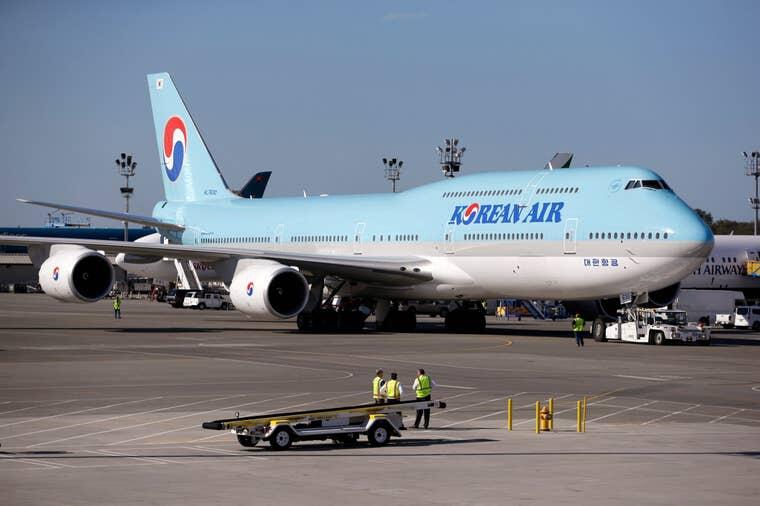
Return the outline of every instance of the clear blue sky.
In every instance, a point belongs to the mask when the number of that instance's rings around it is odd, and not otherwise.
[[[118,210],[124,208],[113,160],[120,151],[133,151],[139,163],[133,210],[147,214],[163,195],[145,76],[149,72],[170,71],[231,186],[240,187],[255,170],[274,170],[268,195],[388,191],[379,158],[390,154],[405,160],[402,189],[441,178],[433,148],[444,136],[457,135],[467,147],[465,172],[538,168],[556,151],[574,151],[576,164],[635,164],[657,169],[690,205],[711,210],[716,217],[750,219],[747,201],[753,183],[744,174],[739,151],[760,148],[759,1],[559,1],[489,2],[410,1],[334,2],[52,1],[6,0],[0,3],[0,226],[42,224],[47,211],[13,202],[19,196]]]

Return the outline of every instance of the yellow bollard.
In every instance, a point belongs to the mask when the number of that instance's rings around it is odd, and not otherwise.
[[[507,402],[507,429],[512,432],[512,400],[510,397]]]
[[[582,432],[582,425],[581,421],[582,413],[582,401],[578,400],[577,403],[577,408],[576,425],[576,429],[578,433]]]
[[[554,403],[554,399],[550,397],[548,405],[549,417],[549,430],[553,432],[554,426],[553,428]]]
[[[535,430],[536,434],[540,434],[540,401],[536,401],[535,408]]]

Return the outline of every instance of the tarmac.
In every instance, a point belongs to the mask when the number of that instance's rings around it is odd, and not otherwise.
[[[58,303],[42,295],[0,295],[0,503],[4,505],[55,504],[334,504],[338,503],[397,504],[757,504],[760,483],[760,333],[715,330],[712,346],[663,346],[586,342],[582,349],[575,346],[568,321],[544,322],[489,319],[487,331],[482,335],[446,334],[441,319],[423,318],[417,333],[301,334],[292,322],[256,322],[237,312],[178,310],[164,304],[128,300],[122,305],[123,320],[114,320],[109,300],[87,305]],[[296,443],[288,452],[274,452],[265,445],[242,448],[231,433],[201,430],[201,422],[252,414],[356,404],[369,401],[371,379],[377,367],[398,373],[409,399],[415,370],[423,366],[438,384],[432,398],[447,400],[447,409],[433,411],[430,430],[409,430],[386,446],[345,448],[323,442]],[[555,398],[555,432],[534,433],[534,403]],[[586,433],[575,433],[575,404],[585,396],[589,406]],[[515,408],[512,432],[506,430],[505,404],[510,397]]]

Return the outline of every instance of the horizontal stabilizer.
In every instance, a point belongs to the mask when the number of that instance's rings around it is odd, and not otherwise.
[[[74,212],[87,215],[106,218],[153,227],[166,230],[175,230],[179,231],[184,230],[184,226],[163,222],[151,217],[130,214],[118,212],[100,210],[69,205],[22,199],[17,199],[19,202]]]

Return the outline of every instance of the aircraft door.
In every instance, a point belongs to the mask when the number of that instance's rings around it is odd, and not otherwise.
[[[444,230],[444,236],[443,247],[444,253],[449,254],[454,254],[454,245],[453,241],[454,237],[454,233],[455,231],[453,226],[447,225]]]
[[[362,242],[364,230],[367,224],[363,222],[358,222],[360,223],[356,223],[354,235],[353,240],[353,253],[356,255],[361,255],[363,252]]]
[[[281,243],[284,233],[284,224],[278,224],[275,228],[273,236],[273,242],[276,243]]]
[[[564,254],[576,254],[576,247],[578,222],[578,218],[568,218],[565,225],[564,242]]]

